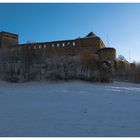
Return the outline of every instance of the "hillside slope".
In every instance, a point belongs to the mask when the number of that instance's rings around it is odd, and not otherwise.
[[[90,83],[75,81],[77,82],[56,83],[34,82],[15,84],[8,83],[4,82],[0,82],[0,136],[140,136],[140,85],[131,83],[115,82],[110,84]]]

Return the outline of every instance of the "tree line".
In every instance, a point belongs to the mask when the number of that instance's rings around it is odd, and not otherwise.
[[[50,49],[43,50],[39,49],[31,49],[27,47],[26,48],[22,48],[4,49],[0,51],[0,76],[2,80],[5,80],[11,82],[21,82],[37,80],[57,81],[60,80],[76,80],[97,81],[110,81],[106,79],[109,77],[103,79],[102,72],[98,71],[100,66],[97,55],[94,54],[87,50],[78,53],[78,54],[74,55],[70,55],[65,51],[61,51]]]
[[[51,49],[52,48],[44,49],[34,49],[27,47],[23,48],[17,47],[19,48],[7,49],[1,49],[0,52],[0,78],[3,80],[11,82],[22,82],[38,80],[54,81],[65,80],[80,80],[96,82],[111,82],[114,80],[135,82],[139,83],[140,81],[140,64],[135,64],[134,68],[129,70],[122,67],[118,67],[118,64],[115,63],[115,61],[113,62],[108,61],[100,62],[98,56],[90,51],[86,49],[77,53],[73,53],[69,54],[69,52],[59,49],[61,50]],[[122,66],[125,66],[124,61],[120,60],[118,61],[122,62]]]

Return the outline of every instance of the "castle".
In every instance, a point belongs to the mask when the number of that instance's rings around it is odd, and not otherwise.
[[[110,48],[106,47],[104,43],[103,42],[100,37],[96,36],[93,32],[91,32],[86,36],[82,38],[78,38],[71,40],[65,40],[48,42],[34,43],[32,43],[18,44],[18,35],[16,34],[5,32],[1,31],[3,32],[0,32],[0,48],[4,48],[2,49],[9,48],[15,48],[15,47],[19,49],[23,49],[27,48],[29,49],[44,50],[42,51],[49,49],[55,50],[59,52],[61,50],[66,52],[70,55],[74,55],[81,52],[81,51],[88,50],[92,53],[93,53],[98,57],[99,61],[114,61],[116,58],[116,51],[114,48]]]
[[[61,67],[59,63],[60,63],[65,60],[63,59],[64,60],[59,59],[64,56],[68,56],[72,58],[72,57],[81,55],[84,52],[89,52],[84,56],[85,58],[91,55],[95,56],[90,58],[85,61],[90,61],[90,63],[92,62],[92,66],[95,58],[98,62],[98,70],[100,74],[100,77],[104,77],[104,75],[108,74],[108,78],[112,73],[112,70],[116,70],[115,77],[116,77],[118,71],[118,77],[120,77],[120,72],[124,77],[130,69],[134,69],[135,66],[127,61],[120,61],[116,59],[116,52],[115,48],[106,47],[104,43],[101,38],[92,32],[85,36],[70,40],[66,40],[36,43],[36,42],[21,44],[19,44],[18,35],[13,33],[5,32],[1,31],[3,32],[0,32],[0,53],[2,49],[3,50],[11,50],[8,56],[10,58],[2,58],[2,62],[0,70],[0,73],[5,73],[6,77],[10,72],[11,75],[11,71],[17,75],[20,73],[26,73],[29,75],[28,72],[33,73],[34,70],[28,70],[31,69],[36,69],[34,76],[37,72],[41,75],[46,73],[51,70],[55,67],[57,67],[56,69]],[[59,61],[58,64],[53,63],[53,66],[49,66],[50,64],[46,61],[50,59],[52,56],[57,56],[57,58],[58,59],[54,61]],[[82,67],[81,69],[80,67],[81,75],[86,75],[86,77],[92,77],[87,75],[89,74],[87,73],[91,73],[91,70],[86,71],[87,67],[86,66],[84,71]],[[75,63],[76,59],[73,61],[67,65],[67,67],[71,67],[71,63]],[[65,69],[64,67],[64,71],[59,72],[58,74],[59,74],[65,72],[67,75],[66,68]],[[73,70],[69,70],[73,72],[73,76],[75,72],[74,68]],[[84,61],[80,58],[81,60],[79,61]],[[64,66],[64,61],[63,63],[63,68]],[[53,57],[53,59],[56,59],[56,58]],[[44,70],[45,68],[45,72],[43,72]],[[24,76],[24,77],[28,77],[28,76]],[[93,70],[92,73],[94,73]]]

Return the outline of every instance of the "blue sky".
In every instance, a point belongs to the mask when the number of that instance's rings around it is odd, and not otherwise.
[[[14,3],[10,4],[7,3],[5,4],[0,3],[0,31],[7,31],[19,34],[19,40],[21,44],[27,41],[38,42],[42,42],[55,40],[72,39],[76,38],[80,36],[82,37],[89,33],[88,32],[92,31],[96,34],[101,37],[107,47],[108,43],[107,42],[107,35],[109,42],[109,47],[114,47],[117,51],[117,55],[122,54],[129,61],[129,49],[130,51],[131,61],[136,60],[134,61],[140,62],[140,3],[131,4],[125,3],[116,3],[118,4],[112,3],[113,4],[105,3],[91,3],[85,4],[80,3],[74,4],[70,3],[64,4],[60,3],[50,4],[52,3],[32,4],[21,4],[23,3],[17,4]]]

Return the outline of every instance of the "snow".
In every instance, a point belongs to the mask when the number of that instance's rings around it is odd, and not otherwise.
[[[13,84],[0,81],[0,136],[140,136],[140,85],[131,83],[120,82],[116,82],[108,84],[92,83],[76,81],[74,82],[49,83],[45,82],[33,82]]]

